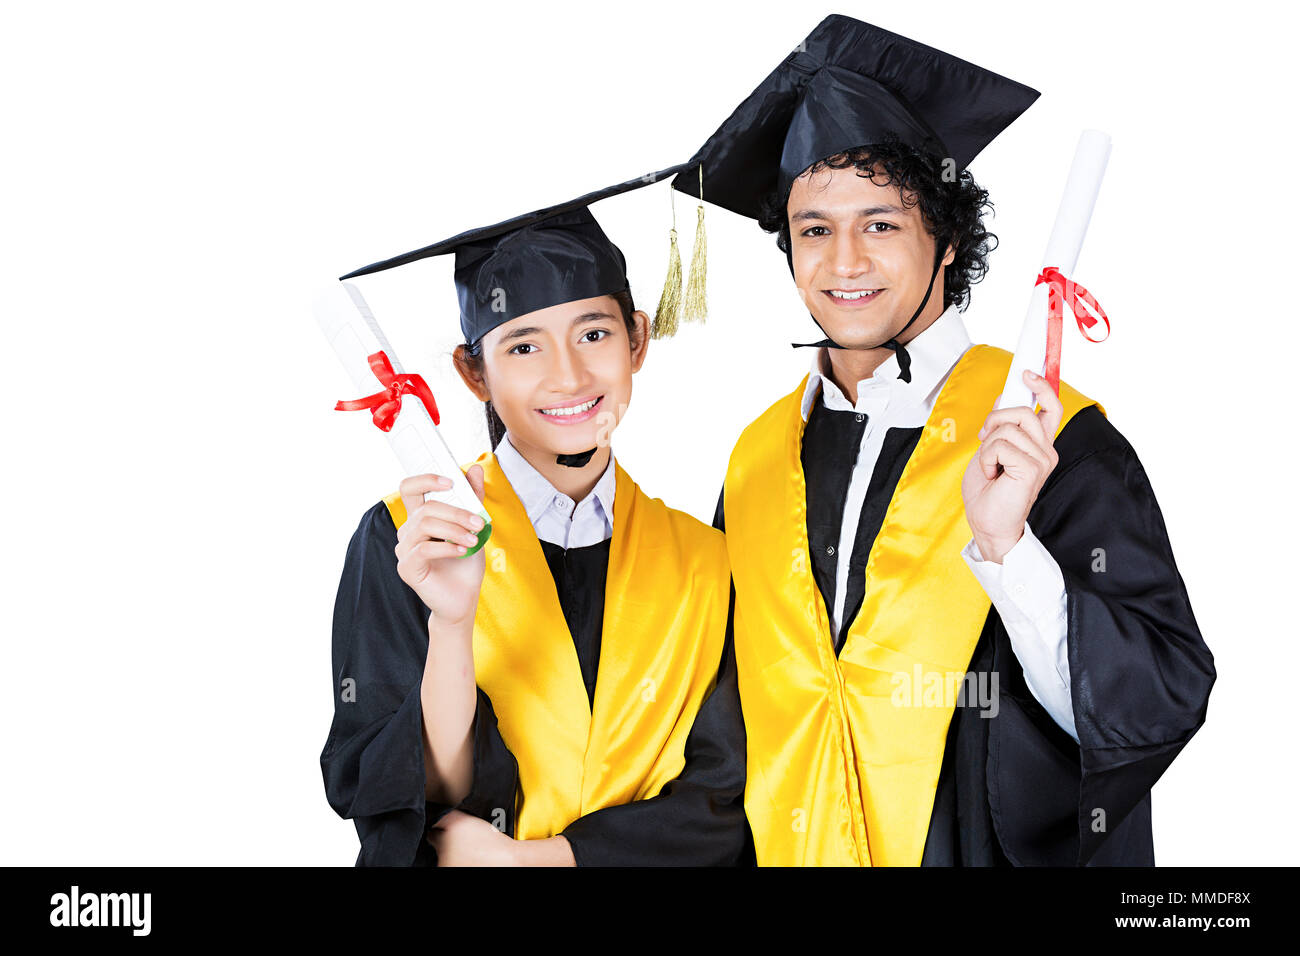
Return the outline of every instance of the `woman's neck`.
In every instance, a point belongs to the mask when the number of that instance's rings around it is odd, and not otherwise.
[[[556,452],[535,447],[525,442],[518,442],[509,434],[502,440],[511,442],[512,447],[540,474],[557,490],[578,503],[590,494],[607,468],[612,451],[609,444],[598,446],[588,463],[580,468],[558,464]]]

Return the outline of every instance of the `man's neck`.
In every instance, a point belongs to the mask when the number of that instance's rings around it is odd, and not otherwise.
[[[509,441],[519,454],[558,491],[566,495],[575,502],[580,502],[590,494],[607,468],[611,453],[610,445],[599,446],[587,464],[581,467],[572,467],[558,464],[555,453],[536,448],[526,443],[516,443],[508,437],[502,440]]]
[[[823,347],[829,356],[829,369],[823,367],[823,371],[834,383],[850,403],[856,405],[858,383],[872,376],[876,370],[894,354],[893,350],[883,347],[868,349],[833,348]],[[921,315],[898,339],[901,344],[907,345],[933,324],[943,314],[945,307],[941,301],[929,303],[925,314]]]
[[[835,384],[851,405],[856,405],[858,383],[868,378],[893,354],[891,350],[885,348],[869,349],[842,349],[823,347],[828,354],[829,361],[823,363],[823,371]]]

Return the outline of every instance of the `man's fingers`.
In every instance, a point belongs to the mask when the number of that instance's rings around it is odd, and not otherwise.
[[[1026,369],[1024,379],[1034,393],[1037,403],[1043,409],[1039,414],[1041,425],[1049,443],[1054,442],[1055,435],[1063,417],[1063,404],[1047,379]]]
[[[980,440],[984,440],[999,426],[1010,423],[1029,431],[1032,436],[1043,435],[1042,420],[1028,406],[1013,406],[991,412],[986,419],[984,424],[977,436]],[[1050,443],[1050,438],[1045,439]]]
[[[1015,470],[1022,473],[1039,466],[1040,462],[1007,440],[1000,438],[982,443],[978,456],[985,479],[992,480],[997,477],[997,467],[1000,463],[1005,471]]]
[[[998,466],[997,450],[993,443],[986,442],[981,445],[976,453],[976,457],[985,480],[992,481],[998,476]]]
[[[995,440],[1002,440],[1010,443],[1028,455],[1047,470],[1055,466],[1050,457],[1053,453],[1050,446],[1045,448],[1041,443],[1041,439],[1017,425],[1008,423],[998,427],[984,437],[984,443],[988,444]],[[1033,426],[1036,432],[1038,426]]]

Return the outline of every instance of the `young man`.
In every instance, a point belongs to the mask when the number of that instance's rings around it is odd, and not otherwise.
[[[944,53],[846,17],[830,16],[772,73],[694,157],[703,167],[703,197],[775,230],[807,309],[823,331],[809,375],[744,431],[731,456],[715,523],[726,531],[735,591],[734,644],[747,738],[746,809],[759,865],[1152,865],[1150,788],[1203,722],[1215,668],[1195,622],[1152,490],[1136,454],[1098,404],[1061,382],[1059,398],[1042,378],[1027,379],[1041,407],[992,410],[1012,359],[1002,348],[971,344],[958,311],[985,270],[991,238],[980,221],[988,198],[964,168],[983,147],[1032,103],[1037,92]],[[694,167],[673,184],[686,193],[700,188]]]

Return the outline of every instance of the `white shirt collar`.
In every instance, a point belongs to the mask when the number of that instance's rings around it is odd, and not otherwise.
[[[972,344],[955,304],[949,306],[933,323],[905,345],[911,360],[911,383],[898,379],[899,367],[896,354],[892,353],[870,376],[857,384],[857,405],[851,405],[836,384],[822,369],[829,367],[828,347],[816,348],[801,404],[801,415],[806,422],[819,388],[827,408],[865,412],[880,412],[891,403],[910,404],[927,409],[932,407],[937,387],[942,383],[957,361]]]
[[[497,461],[515,493],[524,507],[530,521],[541,537],[539,526],[544,518],[549,520],[556,511],[562,511],[562,516],[567,522],[603,520],[607,537],[612,530],[616,481],[614,456],[611,452],[607,466],[594,488],[582,501],[575,504],[573,499],[559,491],[513,447],[508,433],[502,438],[495,451]]]

